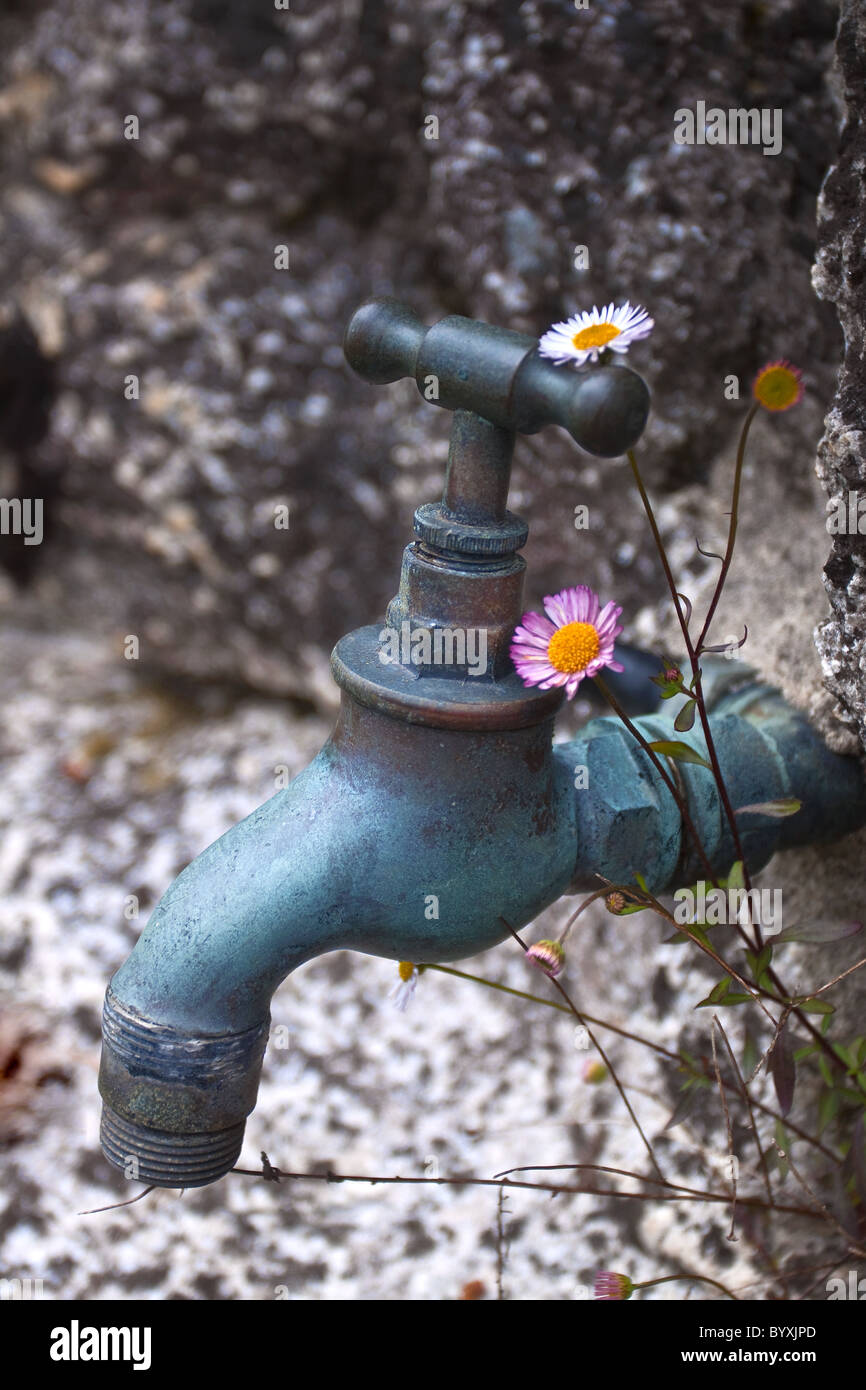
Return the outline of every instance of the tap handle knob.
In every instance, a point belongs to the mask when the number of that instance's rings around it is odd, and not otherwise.
[[[642,434],[649,412],[650,392],[642,377],[625,366],[601,366],[578,373],[540,356],[537,339],[457,315],[448,316],[427,329],[412,309],[393,298],[379,297],[362,304],[350,320],[343,345],[347,361],[360,376],[377,385],[412,376],[424,398],[446,409],[470,411],[512,432],[533,433],[552,423],[564,427],[587,453],[612,458],[629,449]]]

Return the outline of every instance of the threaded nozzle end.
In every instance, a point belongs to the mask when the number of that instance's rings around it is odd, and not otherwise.
[[[190,1134],[172,1133],[151,1129],[120,1114],[104,1103],[99,1140],[105,1157],[131,1180],[140,1181],[149,1185],[170,1188],[200,1187],[214,1182],[231,1170],[240,1154],[245,1130],[245,1119],[225,1130]]]
[[[157,1186],[173,1188],[204,1186],[221,1178],[232,1168],[241,1150],[247,1116],[254,1107],[270,1019],[239,1033],[193,1033],[145,1016],[132,1005],[118,998],[109,986],[103,1014],[103,1043],[99,1085],[104,1104],[100,1140],[106,1158],[129,1178]]]

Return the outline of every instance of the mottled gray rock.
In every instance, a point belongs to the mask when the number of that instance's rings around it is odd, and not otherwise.
[[[228,0],[70,0],[0,18],[5,86],[0,94],[3,260],[0,293],[23,304],[61,366],[63,388],[41,461],[65,466],[65,502],[30,598],[34,611],[90,623],[100,633],[140,635],[142,665],[316,696],[330,644],[346,630],[379,614],[396,588],[400,552],[416,503],[434,497],[441,482],[447,421],[408,385],[374,389],[352,379],[340,356],[341,332],[354,306],[372,292],[405,296],[429,319],[453,310],[535,333],[577,307],[626,298],[648,304],[658,323],[653,338],[631,354],[656,393],[646,463],[658,489],[700,479],[742,415],[722,394],[728,372],[745,382],[766,357],[807,352],[811,387],[827,394],[840,340],[831,309],[816,302],[809,286],[816,195],[836,132],[826,80],[836,12],[830,2],[696,7],[688,0],[596,0],[584,11],[565,0],[528,0],[519,6],[427,0],[294,0],[290,12]],[[590,462],[552,430],[520,447],[511,504],[531,520],[529,602],[567,582],[590,581],[634,613],[659,586],[641,518],[621,467]],[[766,157],[759,147],[676,146],[674,113],[698,102],[783,109],[783,151]],[[805,418],[791,427],[792,451],[814,452]],[[575,504],[590,506],[590,531],[574,532]],[[274,507],[289,506],[289,530],[274,529]],[[274,247],[289,246],[289,270],[275,270]],[[140,399],[125,400],[124,379],[138,376]],[[126,116],[138,116],[139,139],[124,139]],[[575,269],[574,247],[588,247],[589,269]]]
[[[837,65],[844,98],[844,124],[839,141],[838,159],[827,176],[820,199],[819,245],[814,274],[815,290],[835,305],[844,333],[845,349],[844,361],[819,451],[818,472],[828,496],[828,517],[833,519],[832,549],[823,573],[833,615],[819,626],[817,641],[828,686],[839,699],[866,742],[866,658],[863,651],[866,634],[866,493],[866,294],[864,290],[864,260],[866,256],[866,193],[863,182],[866,136],[864,124],[864,83],[866,79],[866,11],[860,0],[844,0],[837,46]],[[837,511],[845,519],[846,529],[836,530]]]

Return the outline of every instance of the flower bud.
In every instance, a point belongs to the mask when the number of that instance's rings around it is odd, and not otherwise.
[[[527,949],[526,956],[529,962],[541,970],[551,978],[555,978],[563,971],[565,960],[565,952],[560,942],[546,939],[535,943]]]

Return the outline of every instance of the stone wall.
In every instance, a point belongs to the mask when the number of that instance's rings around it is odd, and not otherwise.
[[[789,354],[806,368],[812,406],[785,418],[786,470],[805,488],[842,344],[834,314],[810,290],[817,194],[837,132],[829,74],[837,9],[822,0],[696,5],[690,0],[595,0],[583,11],[568,0],[529,0],[519,5],[401,0],[293,0],[290,12],[242,0],[48,0],[3,11],[0,170],[4,301],[24,306],[58,372],[50,430],[17,466],[62,485],[55,527],[23,589],[7,587],[4,604],[36,621],[71,622],[141,639],[142,667],[314,696],[326,693],[325,656],[343,631],[380,615],[394,590],[414,505],[438,494],[448,421],[408,384],[376,389],[354,380],[340,357],[342,330],[355,305],[371,293],[396,293],[430,318],[456,311],[536,334],[574,308],[626,298],[649,305],[658,327],[631,358],[652,384],[655,406],[643,457],[656,490],[702,484],[719,449],[731,449],[744,405],[723,398],[727,373],[746,383],[765,359]],[[553,429],[520,445],[511,504],[531,521],[529,602],[567,582],[589,581],[623,604],[632,632],[647,598],[660,592],[658,572],[623,465],[592,462]],[[784,118],[783,150],[674,144],[675,111],[697,103],[781,108]],[[24,368],[4,386],[7,398],[33,385]],[[590,531],[574,532],[575,504],[590,506]],[[273,528],[277,505],[289,506],[289,531]],[[276,245],[289,246],[289,270],[274,269]],[[689,538],[687,580],[702,573]],[[125,139],[127,115],[138,116],[139,139]],[[138,377],[139,400],[125,399],[126,377]],[[588,248],[589,268],[575,268],[576,246]]]
[[[864,127],[864,92],[866,88],[866,11],[860,0],[844,0],[837,45],[837,74],[844,93],[844,123],[839,140],[837,158],[826,179],[820,198],[818,251],[813,278],[818,294],[835,305],[844,334],[844,361],[819,450],[818,472],[834,515],[839,504],[848,529],[835,531],[824,574],[832,615],[821,624],[817,638],[828,688],[837,696],[866,741],[866,682],[864,678],[864,639],[866,632],[866,370],[864,270],[866,263],[866,194],[863,183],[866,134]]]

